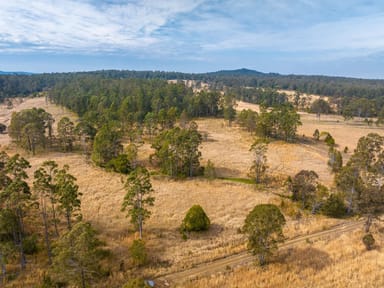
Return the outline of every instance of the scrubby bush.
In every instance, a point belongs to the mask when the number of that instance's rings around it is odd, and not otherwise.
[[[371,233],[367,233],[369,234],[364,235],[362,239],[363,242],[367,250],[369,250],[373,249],[375,242],[375,240],[372,234]]]
[[[314,134],[313,132],[313,136],[315,140],[319,140],[320,136],[320,133],[318,129],[315,129]]]
[[[197,231],[201,231],[208,230],[210,225],[210,220],[203,209],[200,205],[193,205],[188,211],[182,223],[181,227],[181,231],[184,232]]]
[[[324,141],[329,147],[334,147],[336,143],[335,142],[334,138],[331,136],[332,135],[328,133],[325,138]]]
[[[204,170],[204,175],[207,179],[211,180],[215,178],[216,178],[216,173],[214,165],[212,161],[208,160],[207,164]]]
[[[331,194],[323,204],[321,210],[322,214],[332,217],[336,218],[340,218],[344,216],[346,212],[346,207],[341,197],[335,194]]]
[[[145,244],[143,240],[139,239],[140,240],[134,240],[129,250],[131,254],[132,259],[135,265],[140,266],[141,266],[147,263],[147,259],[148,260],[146,251]]]

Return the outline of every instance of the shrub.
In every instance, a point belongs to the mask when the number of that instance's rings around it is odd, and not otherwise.
[[[188,231],[186,232],[195,231],[199,231],[208,230],[210,225],[210,220],[203,209],[200,205],[193,205],[188,211],[182,223],[181,227],[181,231]]]
[[[329,147],[334,147],[335,145],[335,141],[333,137],[332,138],[331,134],[328,133],[325,138],[324,141]]]
[[[110,160],[106,165],[106,169],[111,170],[115,172],[125,174],[129,174],[131,171],[132,170],[130,160],[129,162],[128,155],[126,154],[121,154],[116,157]]]
[[[211,180],[215,178],[216,178],[216,173],[215,168],[213,162],[212,163],[209,159],[207,163],[207,164],[204,170],[204,176],[210,180]]]
[[[362,239],[363,242],[367,250],[369,250],[373,249],[375,242],[375,240],[372,234],[371,233],[367,233],[369,234],[364,235]]]
[[[146,251],[145,244],[143,240],[139,239],[140,240],[134,240],[129,250],[131,254],[131,256],[135,265],[140,266],[141,266],[147,263],[147,259],[148,260]]]
[[[313,136],[315,140],[319,140],[320,136],[320,133],[318,129],[316,129],[313,134]]]
[[[345,215],[346,211],[346,206],[345,206],[343,201],[340,197],[340,196],[333,194],[331,194],[327,199],[322,206],[321,210],[322,214],[332,217],[337,218],[343,217]]]
[[[23,247],[25,254],[29,255],[36,254],[39,250],[38,246],[37,235],[35,234],[32,235],[27,237],[23,239]]]

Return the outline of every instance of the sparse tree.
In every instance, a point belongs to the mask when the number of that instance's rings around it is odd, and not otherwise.
[[[58,206],[59,210],[63,212],[65,216],[68,230],[72,230],[72,217],[76,215],[81,218],[80,208],[81,202],[79,198],[82,194],[82,193],[78,191],[78,186],[76,183],[76,178],[72,175],[68,173],[69,166],[65,165],[62,169],[58,170],[55,176],[55,185],[57,197]]]
[[[292,196],[293,201],[300,201],[303,208],[309,208],[314,202],[316,195],[318,183],[318,177],[317,173],[311,170],[302,170],[296,174],[292,180],[291,186]]]
[[[102,272],[100,261],[107,256],[107,252],[101,248],[105,245],[97,238],[96,231],[92,228],[91,223],[79,222],[69,231],[58,240],[53,251],[53,265],[52,269],[57,280],[66,282],[77,287],[87,288],[94,279],[101,276],[101,270]]]
[[[236,104],[236,100],[234,95],[229,94],[225,94],[223,98],[223,111],[224,119],[228,121],[228,124],[231,128],[232,123],[235,119],[236,115],[236,109],[235,111]]]
[[[328,114],[332,112],[332,108],[330,106],[328,102],[321,98],[316,100],[311,104],[310,110],[312,113],[316,113],[318,119],[320,119],[320,115],[323,114]]]
[[[267,149],[268,147],[266,142],[261,140],[256,140],[252,145],[250,149],[253,155],[253,159],[251,169],[250,167],[250,172],[251,176],[255,181],[256,185],[257,184],[261,183],[263,178],[264,178],[267,168],[268,168],[267,163]]]
[[[332,173],[337,173],[342,168],[343,164],[343,160],[341,152],[331,147],[328,152],[329,158],[328,165],[331,169]]]
[[[155,198],[151,196],[152,192],[153,192],[152,185],[150,181],[150,175],[147,169],[143,167],[139,166],[129,174],[125,183],[126,194],[123,201],[121,210],[127,212],[126,217],[130,217],[130,221],[138,228],[140,240],[142,236],[143,225],[146,219],[150,217],[151,213],[148,209],[148,206],[153,206]]]
[[[73,144],[75,140],[75,127],[73,122],[67,117],[63,117],[58,123],[57,131],[58,133],[58,138],[63,151],[68,152],[72,151],[73,149]]]
[[[270,204],[259,204],[254,207],[254,209],[247,215],[242,231],[248,235],[248,249],[251,250],[254,255],[257,255],[258,259],[260,265],[265,265],[267,261],[267,257],[273,254],[274,251],[277,250],[279,243],[283,243],[285,239],[282,229],[286,222],[285,218],[277,206]]]

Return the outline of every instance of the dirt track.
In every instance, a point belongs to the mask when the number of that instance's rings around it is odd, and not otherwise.
[[[199,277],[206,276],[232,269],[239,266],[250,265],[255,261],[255,257],[244,250],[243,252],[236,254],[207,263],[202,264],[190,269],[162,276],[155,281],[157,286],[155,287],[171,287],[182,284],[184,282],[199,278]],[[364,222],[364,220],[347,222],[334,226],[329,229],[307,235],[300,236],[289,240],[280,246],[280,248],[289,248],[303,242],[306,242],[335,237],[343,233],[349,232],[361,227]]]

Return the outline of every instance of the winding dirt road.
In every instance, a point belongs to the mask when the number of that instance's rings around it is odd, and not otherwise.
[[[186,281],[195,279],[199,277],[206,276],[225,271],[240,266],[249,265],[255,261],[255,257],[246,251],[242,252],[212,261],[213,262],[204,263],[190,269],[177,272],[161,276],[155,280],[156,286],[154,287],[172,287],[177,284],[180,284]],[[286,241],[284,244],[280,245],[279,249],[289,248],[303,242],[325,239],[328,239],[356,229],[363,226],[364,220],[362,220],[347,222],[334,226],[329,229],[314,233],[297,237]]]

